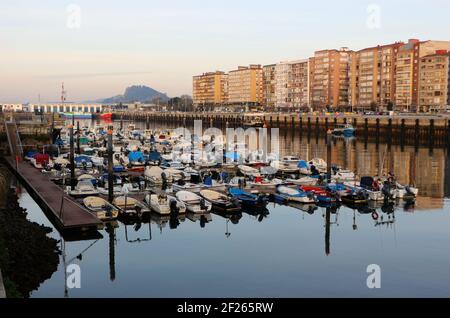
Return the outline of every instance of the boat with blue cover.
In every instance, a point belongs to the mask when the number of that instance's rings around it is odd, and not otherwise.
[[[230,195],[234,198],[240,201],[243,206],[246,207],[264,207],[266,206],[268,201],[266,196],[253,194],[238,188],[230,188],[229,191]]]

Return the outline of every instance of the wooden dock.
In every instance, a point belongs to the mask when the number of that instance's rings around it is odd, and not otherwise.
[[[27,189],[30,194],[38,203],[57,228],[63,231],[72,230],[87,230],[95,228],[103,224],[100,220],[70,197],[64,193],[63,189],[58,186],[47,177],[27,162],[22,161],[23,152],[16,124],[13,122],[5,122],[5,127],[11,154],[12,155],[4,158],[6,163],[10,169]]]
[[[67,195],[63,191],[60,187],[53,183],[50,179],[28,163],[26,162],[20,162],[16,163],[12,157],[5,157],[6,161],[15,175],[16,175],[30,193],[46,211],[56,221],[56,225],[62,230],[85,229],[96,228],[102,224],[100,220],[83,207],[77,203]]]

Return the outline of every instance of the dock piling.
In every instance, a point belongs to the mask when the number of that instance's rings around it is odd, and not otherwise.
[[[107,148],[108,156],[108,199],[110,203],[112,203],[114,199],[113,192],[114,181],[113,172],[113,139],[112,141],[113,129],[111,125],[108,129],[108,150]]]

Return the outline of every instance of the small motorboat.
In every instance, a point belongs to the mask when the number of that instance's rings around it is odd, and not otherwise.
[[[229,191],[230,195],[234,198],[238,200],[239,200],[243,207],[248,208],[257,208],[266,207],[266,206],[268,202],[267,197],[264,195],[258,195],[251,193],[239,188],[230,188]]]
[[[338,193],[327,190],[326,188],[314,186],[301,186],[300,189],[308,193],[313,193],[316,197],[318,203],[327,203],[325,204],[337,202],[339,200],[339,196]]]
[[[337,125],[337,127],[332,131],[333,135],[337,136],[352,137],[355,135],[356,131],[356,129],[350,124],[344,124],[342,125]]]
[[[244,165],[240,165],[239,164],[238,169],[244,176],[258,176],[260,175],[260,171],[258,169],[248,166]]]
[[[335,182],[339,183],[355,181],[356,180],[356,176],[354,172],[353,171],[336,168],[333,168],[332,171],[333,171],[332,180]]]
[[[120,214],[127,216],[135,216],[139,217],[146,213],[150,213],[150,210],[146,205],[134,198],[125,196],[119,196],[114,199],[113,204],[120,209]]]
[[[167,198],[169,202],[169,206],[171,207],[171,211],[172,213],[181,214],[185,214],[187,210],[186,206],[182,201],[178,200],[175,196],[167,195]]]
[[[384,201],[386,197],[385,198],[385,193],[381,190],[381,186],[373,187],[376,183],[373,177],[367,176],[368,177],[363,177],[360,182],[344,182],[344,186],[345,185],[351,189],[356,190],[362,190],[368,194],[369,200],[374,201]]]
[[[315,199],[313,194],[312,193],[308,193],[300,189],[291,188],[286,186],[279,186],[277,189],[277,193],[274,195],[283,199],[284,201],[291,202],[291,201],[303,203],[315,203]]]
[[[89,180],[85,179],[85,180],[78,181],[77,185],[76,185],[74,190],[69,190],[68,192],[70,196],[77,198],[83,198],[91,196],[95,196],[99,194],[99,192],[93,184],[91,180]]]
[[[396,184],[394,188],[394,190],[396,198],[403,199],[408,199],[412,198],[412,199],[417,197],[419,193],[419,189],[415,187],[402,185],[400,183],[396,182]]]
[[[298,166],[301,160],[301,159],[295,156],[284,156],[281,161],[283,163],[287,165],[293,165]]]
[[[241,210],[241,206],[239,201],[235,199],[232,199],[226,195],[217,191],[207,190],[200,191],[200,196],[211,203],[214,209],[223,212],[236,212]]]
[[[327,164],[323,159],[319,158],[313,158],[309,163],[310,166],[314,166],[320,173],[326,173],[328,165]]]
[[[150,184],[155,185],[162,185],[163,183],[163,176],[164,170],[159,167],[155,166],[151,166],[153,167],[148,167],[145,169],[144,176],[145,178]]]
[[[177,199],[185,204],[188,212],[196,214],[201,213],[208,213],[210,212],[212,208],[212,204],[197,194],[187,191],[180,191],[176,193],[176,197]]]
[[[153,211],[158,214],[165,215],[170,215],[171,213],[171,207],[166,193],[162,191],[158,192],[154,192],[145,196],[145,201],[152,210]]]
[[[316,186],[318,182],[318,178],[314,178],[307,176],[296,179],[289,179],[291,178],[286,179],[286,183],[289,184],[300,186]]]
[[[30,163],[36,168],[40,170],[44,168],[46,165],[50,164],[50,156],[47,154],[35,153],[31,158]]]
[[[83,200],[83,205],[93,214],[99,219],[103,221],[107,221],[116,219],[119,214],[119,209],[112,205],[102,198],[98,197],[88,197]]]

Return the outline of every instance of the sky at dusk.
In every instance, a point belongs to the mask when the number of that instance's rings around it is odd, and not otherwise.
[[[1,0],[0,5],[0,102],[9,103],[37,102],[39,93],[43,102],[59,101],[61,82],[65,82],[69,101],[85,101],[121,94],[127,86],[136,84],[150,86],[171,96],[191,94],[192,76],[214,70],[230,71],[239,65],[256,64],[267,64],[310,57],[316,50],[346,47],[356,50],[371,46],[416,38],[424,40],[450,40],[450,0],[342,1],[262,0],[189,0],[141,0],[116,1],[90,0],[59,1],[53,0],[31,1]]]

